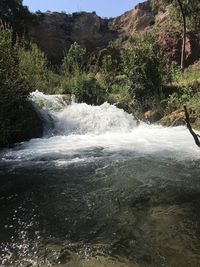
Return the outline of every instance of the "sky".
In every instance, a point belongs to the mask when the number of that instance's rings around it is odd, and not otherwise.
[[[101,16],[102,17],[114,17],[120,15],[126,11],[132,9],[136,4],[140,2],[144,2],[144,0],[55,0],[23,0],[23,4],[29,7],[29,10],[33,12],[38,11],[36,10],[45,11],[49,10],[52,11],[65,11],[68,13],[84,11],[93,12],[91,11],[96,11],[97,15]]]

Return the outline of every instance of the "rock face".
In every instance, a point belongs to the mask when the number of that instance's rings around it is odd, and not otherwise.
[[[38,19],[37,23],[29,27],[29,35],[30,39],[34,42],[45,52],[49,59],[56,62],[61,60],[63,56],[63,52],[69,48],[72,43],[77,42],[81,45],[89,50],[93,49],[97,47],[103,47],[107,45],[111,40],[116,39],[118,35],[117,31],[114,30],[109,27],[109,20],[100,18],[95,12],[91,13],[84,12],[69,14],[60,13],[56,12],[46,12],[38,15]]]
[[[95,12],[91,13],[83,12],[73,13],[72,15],[63,13],[51,12],[41,13],[37,14],[37,23],[29,27],[29,38],[41,48],[52,62],[59,63],[63,57],[63,52],[69,48],[72,43],[77,42],[82,46],[87,48],[90,51],[97,49],[104,49],[111,40],[114,40],[122,34],[128,34],[132,35],[137,34],[141,34],[145,32],[150,31],[156,27],[162,31],[158,34],[161,50],[168,55],[169,61],[176,63],[180,63],[182,42],[181,33],[169,26],[163,29],[163,27],[169,19],[169,11],[167,8],[163,7],[157,10],[152,10],[149,0],[139,4],[133,9],[113,19],[103,19],[97,16]],[[200,44],[195,37],[193,33],[188,32],[186,51],[187,56],[186,63],[187,66],[193,63],[200,58]]]
[[[168,55],[168,58],[170,62],[176,63],[180,64],[181,58],[182,40],[181,33],[177,32],[173,32],[168,31],[164,32],[159,33],[159,39],[160,47],[163,52]],[[186,47],[186,67],[192,64],[197,60],[200,58],[200,43],[192,32],[188,32],[187,34]]]
[[[118,30],[118,31],[123,32],[130,34],[133,34],[142,32],[148,29],[148,27],[152,25],[154,23],[155,19],[155,13],[153,12],[151,7],[149,1],[146,1],[146,2],[136,5],[134,9],[131,10],[126,12],[122,15],[112,20],[112,26]]]
[[[29,26],[28,33],[31,41],[35,42],[45,53],[48,57],[48,58],[54,62],[58,62],[62,59],[64,50],[68,49],[72,43],[77,42],[81,45],[89,50],[104,48],[111,40],[115,40],[122,33],[132,34],[145,31],[154,21],[154,14],[148,1],[137,5],[134,9],[133,9],[114,19],[104,19],[97,16],[95,12],[91,13],[85,12],[81,12],[70,14],[51,12],[41,13],[37,14],[37,23],[33,24]]]

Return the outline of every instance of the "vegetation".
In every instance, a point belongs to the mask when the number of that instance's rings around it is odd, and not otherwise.
[[[61,67],[62,74],[63,74],[66,76],[72,76],[77,73],[81,73],[84,71],[85,67],[85,61],[86,49],[83,48],[75,42],[76,43],[72,44],[69,50],[64,56],[63,63]]]
[[[199,105],[200,95],[200,62],[195,63],[183,72],[181,70],[184,66],[184,46],[183,48],[181,68],[170,64],[160,50],[156,34],[145,34],[133,37],[123,36],[112,42],[106,48],[89,55],[86,50],[77,43],[72,44],[69,50],[65,52],[61,66],[51,66],[44,53],[35,45],[20,37],[24,29],[25,21],[30,15],[26,8],[22,6],[22,1],[9,0],[1,2],[0,7],[4,21],[0,33],[0,125],[1,129],[0,146],[10,145],[15,142],[27,139],[41,134],[42,130],[41,122],[28,100],[29,93],[36,90],[51,94],[56,93],[75,94],[77,101],[97,105],[107,101],[115,104],[143,120],[145,111],[152,110],[163,116],[182,108],[184,104],[188,105],[193,113],[195,127],[200,128],[200,109]],[[174,11],[182,13],[182,22],[186,32],[185,23],[195,31],[200,22],[197,12],[200,6],[192,0],[190,4],[184,0],[151,0],[154,5],[160,2],[167,4],[171,3]],[[6,26],[7,21],[14,27]],[[16,15],[19,11],[21,16]],[[19,40],[14,37],[19,36]]]
[[[3,24],[4,26],[8,26],[9,24],[12,29],[15,38],[16,33],[18,36],[22,36],[27,33],[26,32],[26,28],[27,24],[34,20],[34,16],[30,13],[27,7],[22,5],[22,0],[1,0],[0,3],[0,24]]]
[[[122,70],[125,75],[125,79],[128,90],[131,97],[136,107],[143,111],[150,109],[156,106],[158,107],[162,97],[162,87],[169,81],[170,77],[170,73],[167,67],[166,61],[164,56],[160,51],[158,44],[154,38],[149,35],[145,35],[143,38],[134,40],[132,38],[131,43],[135,48],[131,50],[125,49],[121,51],[122,59]]]
[[[66,93],[75,94],[77,99],[81,102],[85,102],[89,104],[100,104],[104,102],[106,98],[105,97],[105,91],[96,80],[94,77],[94,74],[88,72],[86,68],[86,50],[76,43],[72,44],[68,52],[65,55],[61,66],[60,77],[61,84],[60,82],[61,92]]]
[[[171,4],[172,7],[175,14],[176,19],[181,22],[182,28],[182,43],[181,64],[181,69],[183,70],[185,69],[186,49],[186,45],[187,27],[189,26],[196,30],[200,25],[199,13],[200,11],[200,2],[195,0],[151,0],[153,7],[159,7],[159,6]]]
[[[167,108],[166,113],[168,113],[178,109],[182,109],[184,104],[186,104],[190,109],[193,126],[197,129],[200,129],[200,105],[199,107],[200,99],[200,61],[197,61],[195,64],[186,69],[184,73],[183,73],[179,70],[174,71],[172,87],[173,86],[177,89],[171,94],[170,94],[166,100],[167,102]]]
[[[26,53],[24,49],[13,46],[12,37],[12,30],[2,30],[0,33],[0,126],[1,130],[0,141],[0,146],[5,145],[9,145],[16,141],[23,140],[32,137],[36,134],[41,132],[41,126],[36,114],[27,100],[28,93],[34,89],[33,80],[28,78],[28,73],[29,72],[25,73],[24,65],[21,60],[22,54]],[[32,129],[29,128],[29,124],[32,125]]]

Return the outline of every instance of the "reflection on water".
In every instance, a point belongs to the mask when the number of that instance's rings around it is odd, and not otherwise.
[[[200,266],[200,242],[199,238],[200,206],[200,184],[199,161],[180,161],[170,158],[162,158],[154,156],[140,157],[135,158],[128,155],[122,159],[104,159],[98,154],[99,160],[66,164],[59,164],[55,161],[26,165],[22,167],[17,165],[10,170],[11,163],[4,163],[4,167],[1,173],[0,222],[0,238],[1,242],[0,257],[1,266],[123,266]]]

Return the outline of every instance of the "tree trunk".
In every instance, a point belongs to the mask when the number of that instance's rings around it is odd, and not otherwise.
[[[177,0],[181,11],[183,23],[183,30],[182,45],[181,60],[181,69],[183,72],[185,68],[186,52],[186,30],[187,32],[186,23],[186,18],[182,2],[180,1],[182,0]]]

